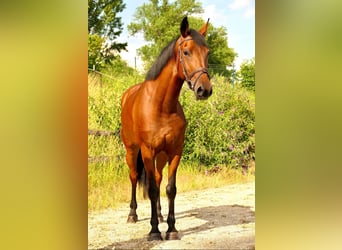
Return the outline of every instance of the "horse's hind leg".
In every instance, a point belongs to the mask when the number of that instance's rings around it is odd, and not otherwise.
[[[158,189],[160,190],[160,185],[162,180],[162,172],[165,165],[168,159],[167,155],[163,152],[160,152],[156,157],[156,164],[157,170],[155,175],[156,177],[156,184]],[[159,190],[159,194],[157,202],[157,212],[159,223],[163,222],[164,221],[163,217],[161,213],[160,195],[160,191]]]
[[[136,149],[132,149],[126,148],[126,161],[130,169],[130,175],[129,173],[132,188],[131,193],[130,212],[128,216],[127,222],[129,223],[133,223],[137,222],[138,218],[138,217],[136,213],[137,206],[136,195],[136,189],[138,177],[137,166],[138,148]]]

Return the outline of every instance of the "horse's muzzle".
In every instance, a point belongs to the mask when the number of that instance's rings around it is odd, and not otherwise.
[[[195,91],[194,90],[197,99],[200,100],[204,100],[211,96],[212,94],[212,86],[208,87],[210,88],[206,88],[202,85],[204,84],[198,84],[198,86],[196,86]]]

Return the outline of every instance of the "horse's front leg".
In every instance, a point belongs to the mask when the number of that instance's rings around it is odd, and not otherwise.
[[[168,157],[165,152],[161,151],[156,157],[156,178],[156,182],[159,194],[157,201],[157,212],[159,223],[162,223],[164,220],[161,212],[160,193],[160,186],[162,179],[163,169],[168,159]]]
[[[176,184],[176,175],[181,156],[179,155],[175,155],[171,160],[169,163],[168,180],[168,184],[166,187],[166,192],[168,197],[169,207],[169,211],[167,221],[168,225],[168,229],[166,233],[166,239],[169,240],[174,240],[179,239],[178,234],[178,232],[175,227],[174,203],[177,191]]]
[[[131,193],[130,212],[128,216],[127,222],[129,223],[133,223],[137,222],[138,218],[137,214],[136,213],[137,205],[136,196],[137,176],[138,176],[136,163],[137,165],[137,154],[138,156],[137,150],[136,150],[128,148],[126,150],[126,160],[128,165],[130,169],[130,174],[131,188],[132,186]]]
[[[145,147],[141,147],[142,153],[142,155],[145,167],[146,175],[146,177],[148,181],[148,193],[151,203],[151,218],[150,223],[152,228],[149,234],[149,240],[162,240],[161,233],[158,228],[159,221],[158,220],[157,203],[159,195],[159,189],[157,186],[155,175],[155,172],[154,155],[152,151]]]

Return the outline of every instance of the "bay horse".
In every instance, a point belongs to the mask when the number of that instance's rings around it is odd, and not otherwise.
[[[205,41],[209,20],[197,31],[189,28],[187,17],[182,20],[180,27],[181,35],[166,46],[148,72],[144,82],[131,87],[123,94],[121,102],[121,135],[126,151],[126,161],[130,169],[129,177],[132,185],[130,211],[127,222],[134,223],[138,220],[137,214],[136,187],[138,182],[144,186],[144,195],[148,194],[151,204],[151,218],[150,223],[152,227],[149,236],[148,240],[161,240],[161,234],[158,228],[159,221],[163,221],[160,203],[160,185],[162,178],[162,170],[168,161],[168,183],[166,187],[166,193],[168,197],[169,212],[167,217],[168,229],[166,233],[166,239],[178,239],[178,232],[175,227],[174,202],[176,194],[176,173],[181,158],[185,136],[186,120],[181,106],[178,99],[184,81],[188,82],[190,89],[194,91],[196,99],[203,100],[208,98],[212,93],[212,87],[208,71],[208,63],[209,49]]]

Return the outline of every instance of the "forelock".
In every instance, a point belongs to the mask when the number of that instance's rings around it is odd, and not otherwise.
[[[208,47],[208,46],[205,40],[205,37],[197,31],[193,29],[191,29],[190,32],[190,34],[192,38],[195,42],[197,44],[200,46],[203,46]]]

